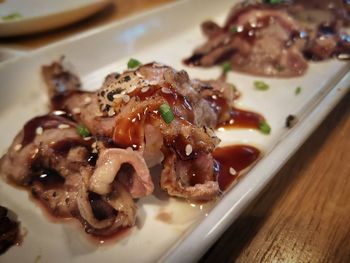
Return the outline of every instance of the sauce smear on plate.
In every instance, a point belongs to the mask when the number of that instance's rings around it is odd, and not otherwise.
[[[246,145],[233,145],[229,146],[216,148],[214,152],[214,157],[218,164],[217,166],[218,174],[218,181],[220,190],[224,191],[228,189],[231,184],[236,180],[239,175],[239,172],[243,170],[248,167],[256,161],[260,155],[260,151],[256,148],[252,146]]]

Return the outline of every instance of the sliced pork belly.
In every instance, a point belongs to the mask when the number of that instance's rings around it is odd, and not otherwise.
[[[81,167],[88,166],[88,162],[91,150],[91,142],[83,140],[77,133],[75,123],[61,116],[51,114],[32,119],[25,125],[23,129],[16,137],[9,149],[6,155],[2,156],[1,167],[1,172],[7,179],[24,186],[29,186],[34,196],[41,200],[52,213],[60,217],[69,217],[72,211],[76,210],[76,196],[80,183],[80,171]]]
[[[126,177],[127,182],[124,183],[129,187],[127,189],[133,198],[137,198],[149,195],[153,192],[154,187],[153,183],[150,179],[150,176],[148,168],[141,154],[135,151],[131,150],[131,148],[125,149],[112,148],[110,149],[106,149],[101,152],[97,161],[96,168],[89,181],[89,189],[95,193],[102,195],[110,193],[117,174],[122,171],[122,164],[130,164],[134,170],[131,177]]]
[[[164,165],[159,184],[169,195],[194,200],[212,200],[220,194],[217,178],[217,170],[213,152],[219,141],[211,129],[229,118],[234,99],[238,96],[232,86],[219,80],[203,81],[190,79],[185,71],[177,71],[170,67],[154,62],[120,74],[114,73],[107,76],[101,88],[95,92],[86,92],[79,89],[81,85],[78,77],[65,69],[59,61],[43,68],[43,75],[48,88],[52,112],[47,115],[34,118],[27,123],[14,140],[7,153],[1,160],[0,171],[7,179],[31,189],[32,194],[44,204],[52,214],[58,217],[78,218],[87,232],[93,235],[109,235],[135,223],[137,207],[133,199],[145,197],[153,192],[154,187],[149,168],[159,164]],[[81,127],[87,128],[88,132],[78,133]],[[162,110],[164,104],[166,109],[167,119]]]
[[[110,189],[104,193],[98,194],[89,190],[90,180],[94,171],[95,162],[94,141],[90,138],[82,138],[76,131],[77,124],[63,116],[51,114],[34,118],[25,124],[23,129],[15,138],[7,153],[1,158],[0,172],[7,179],[19,185],[28,187],[34,197],[41,201],[51,214],[58,217],[68,218],[75,217],[81,221],[87,232],[100,235],[112,234],[120,228],[133,225],[136,217],[136,207],[130,195],[119,182],[114,182]]]
[[[114,73],[107,76],[101,88],[93,93],[86,93],[79,90],[69,91],[64,98],[60,97],[60,109],[69,112],[76,121],[85,125],[94,136],[104,136],[113,140],[113,147],[123,148],[106,150],[106,152],[113,153],[107,158],[99,156],[101,160],[110,158],[111,162],[101,161],[92,177],[92,183],[90,189],[97,193],[104,193],[114,181],[116,176],[135,199],[148,194],[153,191],[153,183],[148,179],[140,183],[137,179],[138,169],[145,170],[143,166],[137,168],[130,162],[131,158],[144,159],[148,167],[160,164],[168,154],[175,153],[178,159],[195,159],[196,155],[188,156],[185,152],[186,146],[192,148],[194,153],[200,152],[210,155],[219,141],[212,133],[208,133],[209,128],[203,129],[202,127],[215,127],[218,120],[216,111],[208,101],[202,98],[198,92],[198,86],[203,85],[208,86],[208,83],[202,84],[198,81],[191,81],[185,71],[177,71],[167,66],[157,63],[150,63],[133,70],[126,71],[122,74]],[[164,104],[168,104],[171,108],[175,118],[170,124],[165,123],[159,112],[159,107]],[[128,160],[128,166],[116,160]],[[46,81],[49,86],[60,81]],[[211,176],[210,180],[213,184],[217,184],[215,178]],[[216,81],[217,86],[224,86],[223,82]],[[129,147],[134,150],[125,151]],[[51,90],[58,90],[54,86]],[[211,195],[218,195],[218,191]]]
[[[58,62],[54,62],[50,65],[42,67],[43,78],[47,85],[48,89],[48,95],[51,102],[51,109],[55,110],[57,109],[61,109],[62,105],[61,104],[64,99],[69,95],[73,93],[79,89],[81,85],[79,78],[75,74],[65,69],[62,64],[64,59],[63,56]]]
[[[96,194],[95,192],[89,190],[90,180],[93,170],[86,170],[82,175],[83,183],[77,197],[77,205],[79,210],[78,219],[80,219],[85,227],[87,233],[99,236],[109,235],[115,233],[123,228],[133,226],[135,222],[137,208],[130,194],[117,179],[113,183],[107,194],[103,195]]]
[[[320,60],[336,56],[343,59],[348,58],[350,53],[349,36],[341,32],[341,23],[333,12],[327,10],[311,9],[301,5],[295,5],[284,4],[280,5],[258,4],[244,4],[233,6],[223,27],[218,25],[211,21],[207,21],[202,24],[202,30],[207,38],[206,43],[196,49],[191,57],[183,61],[189,65],[208,67],[228,62],[233,70],[245,72],[249,74],[280,77],[294,77],[304,74],[308,66],[307,59]],[[326,28],[334,28],[331,34]]]
[[[42,71],[47,88],[49,97],[51,102],[51,109],[56,110],[62,110],[69,114],[76,122],[84,124],[93,135],[111,136],[113,132],[113,128],[115,121],[113,117],[106,116],[102,116],[99,106],[97,92],[89,92],[80,90],[81,85],[78,77],[71,72],[65,69],[62,65],[62,61],[58,62],[54,62],[50,65],[43,66]]]
[[[286,77],[298,76],[304,73],[307,68],[307,64],[296,44],[286,46],[292,32],[303,30],[287,13],[264,5],[250,5],[246,6],[242,4],[234,7],[231,11],[224,26],[222,28],[212,22],[204,22],[203,27],[204,31],[208,38],[207,42],[195,50],[193,55],[184,62],[188,64],[208,67],[225,62],[229,62],[234,70],[246,72],[251,74],[260,75]]]
[[[197,158],[201,155],[211,155],[218,142],[217,138],[201,127],[206,126],[215,126],[217,120],[215,111],[211,106],[208,101],[202,98],[196,89],[198,85],[191,81],[184,71],[178,72],[171,68],[157,63],[150,63],[132,71],[128,71],[120,75],[110,75],[99,92],[101,105],[101,110],[114,111],[116,120],[114,129],[113,140],[118,147],[125,148],[129,147],[141,153],[144,157],[149,168],[163,160],[163,165],[168,164],[169,160],[173,160],[174,165],[170,168],[174,170],[173,176],[177,177],[171,182],[177,184],[183,181],[185,186],[192,175],[180,169],[178,173],[184,172],[182,176],[178,177],[175,172],[176,168],[175,161],[179,163],[184,159],[189,163],[195,163]],[[205,191],[198,191],[197,195],[183,193],[184,191],[177,187],[170,188],[168,184],[161,184],[162,188],[171,195],[194,199],[210,199]],[[210,186],[211,199],[219,194],[218,187],[211,187],[217,184],[215,176],[209,176],[202,181],[198,181],[198,190],[200,185],[203,189]],[[170,106],[174,119],[169,123],[165,122],[160,113],[160,107],[165,104]],[[209,163],[209,173],[214,173],[214,165]],[[175,157],[169,159],[170,155]]]
[[[209,154],[199,154],[196,158],[188,160],[182,160],[176,157],[176,154],[173,152],[168,154],[163,163],[164,168],[161,174],[161,179],[160,183],[161,187],[167,191],[169,195],[176,196],[192,200],[201,201],[207,201],[216,198],[220,190],[216,180],[217,175],[214,168],[214,158]]]

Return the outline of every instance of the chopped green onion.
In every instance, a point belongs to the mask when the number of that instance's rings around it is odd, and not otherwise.
[[[236,86],[234,84],[230,83],[229,84],[230,86],[235,93],[237,90]]]
[[[262,121],[259,125],[259,129],[262,133],[266,134],[270,134],[271,130],[271,128],[267,122],[266,121]]]
[[[262,81],[256,81],[255,80],[254,85],[256,89],[264,91],[269,89],[269,85]]]
[[[285,70],[285,67],[283,65],[279,64],[277,64],[276,66],[275,64],[275,68],[277,71],[281,71]]]
[[[174,115],[169,105],[165,103],[161,105],[159,109],[161,115],[163,119],[167,124],[171,123],[174,118]]]
[[[22,17],[22,15],[20,13],[16,12],[9,14],[5,16],[2,16],[2,20],[6,21],[17,20],[21,19]]]
[[[283,3],[283,0],[264,0],[265,3],[270,4],[279,4]]]
[[[80,125],[78,126],[77,126],[76,130],[79,135],[84,138],[90,136],[90,132],[85,126],[81,125]]]
[[[127,64],[128,69],[132,69],[136,68],[141,65],[143,64],[139,61],[135,59],[131,58],[131,60],[130,58]]]
[[[297,95],[301,93],[302,88],[299,86],[295,89],[295,95]]]
[[[236,34],[234,33],[238,33],[238,27],[237,26],[233,26],[232,28],[231,26],[231,31],[230,29],[231,33]]]
[[[222,65],[222,69],[224,74],[227,74],[231,69],[231,64],[228,62],[224,62]]]

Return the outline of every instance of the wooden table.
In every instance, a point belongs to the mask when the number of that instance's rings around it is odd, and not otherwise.
[[[200,262],[332,262],[350,262],[350,94],[349,92],[332,112],[274,178],[267,188],[245,212],[229,228],[210,250],[203,257]]]
[[[350,94],[348,94],[299,150],[287,163],[265,190],[255,201],[224,234],[208,252],[202,257],[201,262],[350,262]],[[83,31],[164,3],[171,2],[171,0],[154,0],[150,1],[134,0],[115,0],[116,6],[110,7],[102,12],[75,25],[69,26],[52,33],[44,33],[29,37],[15,38],[0,40],[0,47],[14,47],[26,50],[31,50]]]

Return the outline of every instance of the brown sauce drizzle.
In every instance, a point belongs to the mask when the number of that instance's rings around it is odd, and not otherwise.
[[[204,171],[202,167],[201,169],[201,164],[197,163],[199,162],[192,161],[192,164],[187,172],[189,180],[189,184],[190,186],[194,186],[197,184],[204,184],[208,179],[208,175],[205,173],[209,173],[211,171]]]
[[[218,124],[216,128],[218,129],[221,128],[227,129],[234,128],[246,128],[259,129],[260,124],[265,120],[263,116],[257,113],[249,111],[247,111],[235,108],[230,109],[230,119],[224,122]]]
[[[150,123],[152,120],[162,118],[158,111],[161,104],[159,103],[154,103],[132,114],[128,117],[123,119],[119,119],[115,125],[113,139],[117,146],[124,148],[131,147],[135,150],[140,149],[143,143],[144,129],[145,123]],[[139,88],[128,94],[131,97],[136,97],[136,101],[142,101],[160,96],[170,105],[173,111],[174,115],[180,119],[188,120],[190,122],[194,120],[194,114],[190,103],[185,97],[175,91],[169,84],[162,87],[157,85],[151,86],[144,92]],[[167,88],[167,93],[163,92],[161,88]]]
[[[260,151],[256,148],[252,146],[246,145],[231,145],[233,146],[220,147],[214,150],[213,155],[218,164],[217,171],[218,169],[218,181],[220,189],[223,191],[227,190],[232,183],[236,180],[239,175],[239,172],[243,170],[248,167],[256,161],[260,155]],[[231,166],[235,172],[234,174],[230,173]]]
[[[194,120],[194,116],[192,107],[190,103],[187,98],[176,92],[169,83],[165,83],[161,86],[157,85],[153,85],[149,86],[149,89],[145,91],[139,88],[128,94],[131,97],[137,97],[138,100],[143,101],[151,98],[157,96],[159,96],[165,99],[169,105],[174,107],[183,114],[180,116],[191,122]],[[163,89],[166,89],[166,92],[163,92]]]
[[[262,17],[255,20],[253,24],[249,22],[243,25],[238,25],[237,23],[242,15],[256,9],[259,10],[269,10],[275,8],[272,6],[256,5],[252,5],[246,8],[243,8],[233,16],[227,21],[225,26],[216,30],[217,34],[214,34],[214,37],[219,35],[226,34],[227,36],[225,40],[221,42],[212,49],[214,49],[226,46],[237,37],[240,39],[245,41],[252,45],[253,45],[259,36],[259,31],[269,26],[277,21],[282,26],[291,32],[292,30],[291,26],[278,16],[271,15]],[[199,66],[201,58],[212,51],[211,50],[204,53],[197,53],[188,58],[183,60],[183,64],[190,66]],[[235,49],[228,49],[222,56],[215,61],[215,65],[221,63],[227,60],[235,53]]]
[[[34,175],[31,182],[32,185],[37,184],[39,183],[45,190],[54,189],[60,189],[64,185],[65,179],[56,171],[52,169],[46,168],[34,168],[33,171]]]
[[[92,138],[89,140],[84,140],[83,138],[79,139],[75,138],[69,138],[56,142],[54,142],[51,147],[55,152],[63,156],[67,155],[68,153],[72,148],[80,146],[90,149],[92,144],[94,140]]]
[[[36,117],[32,119],[25,124],[23,128],[23,138],[21,143],[23,147],[27,145],[33,141],[37,134],[36,135],[36,130],[38,127],[42,127],[44,129],[49,129],[56,128],[61,124],[67,124],[74,127],[77,125],[75,124],[66,118],[57,115],[51,114],[50,114],[42,116]]]
[[[191,153],[187,155],[186,152],[186,147],[190,138],[186,138],[182,135],[181,134],[173,138],[166,138],[164,143],[165,143],[166,146],[172,148],[176,153],[182,161],[191,160],[197,158],[198,152],[199,154],[198,149],[195,148],[195,145],[191,144],[192,149]],[[184,125],[189,125],[187,124],[186,124]]]
[[[135,113],[135,114],[126,118],[118,120],[114,128],[114,132],[113,137],[115,144],[119,147],[124,148],[131,147],[135,150],[140,149],[144,139],[143,137],[144,129],[144,124],[146,116],[145,117],[145,112],[149,111],[147,107],[144,111]]]
[[[246,128],[259,129],[260,124],[266,119],[263,116],[257,113],[240,109],[234,108],[235,107],[230,107],[226,99],[218,93],[205,98],[210,104],[210,105],[215,111],[218,115],[218,119],[220,120],[224,119],[226,121],[222,121],[217,124],[216,129],[222,128],[226,129],[233,128]],[[227,117],[224,115],[230,115]]]

